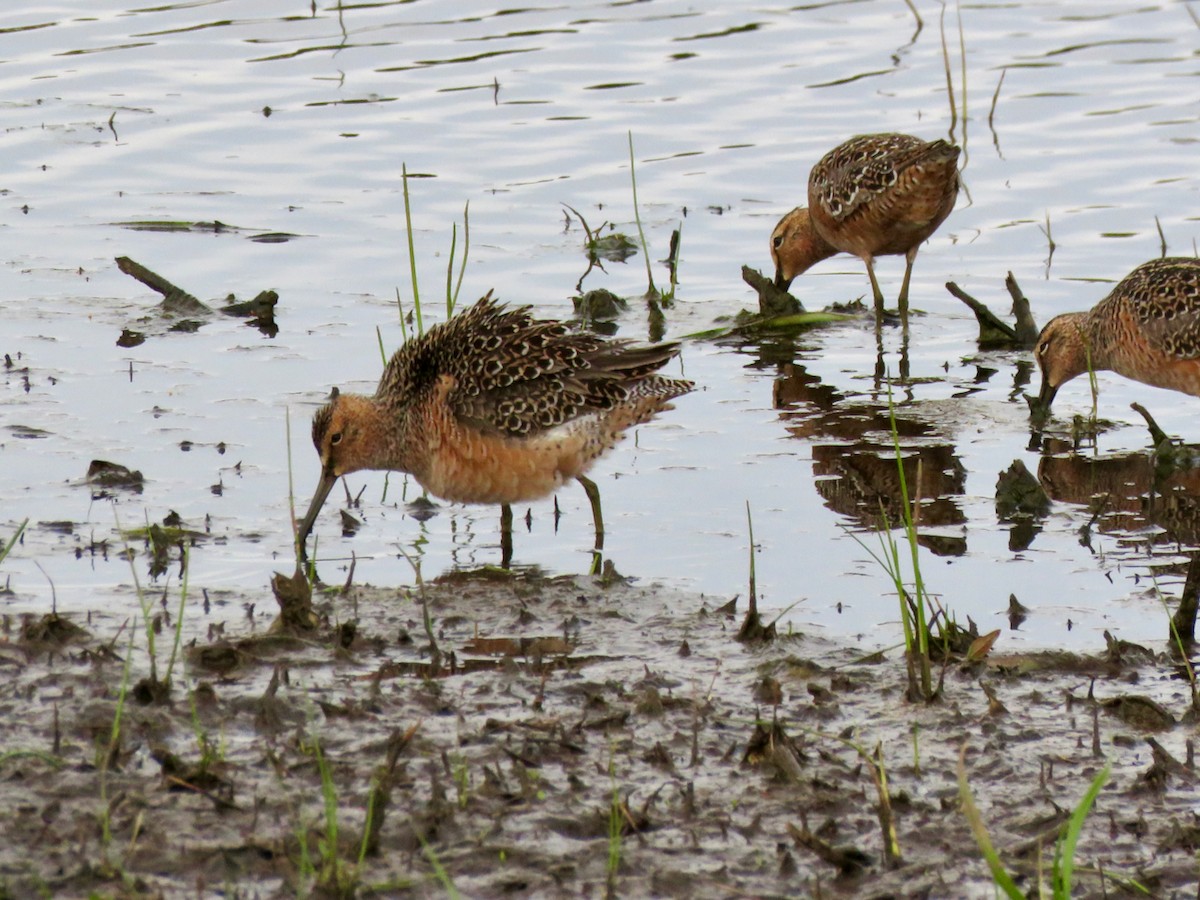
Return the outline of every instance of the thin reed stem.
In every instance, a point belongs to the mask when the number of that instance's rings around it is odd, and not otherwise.
[[[406,164],[402,164],[402,175],[403,195],[411,278],[416,316],[417,334],[420,335],[424,333],[419,296],[419,291],[411,213],[411,207],[408,186],[408,176]]]
[[[628,131],[629,154],[632,190],[635,219],[647,271],[648,283],[648,294],[658,294],[654,282],[649,254],[640,217],[639,206],[637,194],[636,176],[632,132]]]

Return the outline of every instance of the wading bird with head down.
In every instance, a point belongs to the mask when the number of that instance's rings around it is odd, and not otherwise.
[[[1200,396],[1200,259],[1181,257],[1156,259],[1138,266],[1089,311],[1062,314],[1050,320],[1040,332],[1034,354],[1042,373],[1040,394],[1032,404],[1035,414],[1047,414],[1059,388],[1068,381],[1089,371],[1111,370],[1122,376],[1150,385]]]
[[[657,371],[680,352],[678,343],[641,345],[571,330],[562,321],[535,319],[527,307],[509,308],[488,294],[472,307],[404,344],[389,361],[373,396],[333,392],[330,401],[313,416],[312,437],[321,461],[321,478],[297,534],[300,557],[326,497],[339,477],[362,469],[408,472],[431,494],[451,502],[501,504],[504,563],[511,557],[511,504],[545,498],[571,478],[583,484],[592,506],[597,551],[602,548],[604,531],[597,487],[584,473],[633,426],[647,421],[693,387],[691,382],[662,375]]]
[[[881,255],[905,255],[906,266],[898,298],[900,314],[907,313],[911,272],[920,245],[933,234],[954,208],[960,183],[957,165],[960,149],[942,140],[926,141],[908,134],[887,133],[856,136],[831,150],[812,168],[808,182],[808,207],[796,207],[778,222],[771,236],[770,251],[775,267],[775,286],[787,291],[793,279],[816,263],[844,251],[863,259],[871,283],[876,311],[881,312],[885,301],[874,270],[874,258]]]

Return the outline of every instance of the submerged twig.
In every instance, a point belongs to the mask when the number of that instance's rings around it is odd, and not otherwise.
[[[1005,284],[1012,300],[1012,312],[1015,318],[1017,335],[1022,347],[1031,348],[1036,344],[1040,331],[1032,314],[1029,300],[1025,296],[1017,283],[1013,274],[1010,270],[1006,275]]]
[[[1009,346],[1017,347],[1021,346],[1016,330],[1007,323],[997,317],[987,306],[970,295],[952,281],[945,284],[947,291],[967,305],[975,315],[979,329],[978,344],[984,347]]]

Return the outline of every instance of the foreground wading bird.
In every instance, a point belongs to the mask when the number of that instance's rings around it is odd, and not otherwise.
[[[1060,386],[1086,371],[1110,370],[1135,381],[1200,396],[1200,260],[1193,258],[1161,258],[1139,265],[1090,311],[1062,314],[1050,320],[1041,331],[1034,352],[1043,376],[1037,404],[1032,404],[1035,413],[1047,413]]]
[[[669,407],[669,400],[692,390],[692,383],[655,373],[679,352],[679,344],[635,345],[570,330],[561,321],[533,319],[527,307],[510,308],[493,300],[490,292],[472,307],[405,344],[388,362],[374,396],[333,393],[330,402],[314,414],[312,436],[321,461],[321,478],[298,533],[300,555],[304,557],[306,540],[329,492],[339,476],[363,469],[407,471],[430,493],[452,502],[501,504],[505,563],[511,551],[511,503],[543,498],[573,477],[583,485],[591,502],[598,550],[602,547],[603,531],[598,489],[583,473],[628,430]]]
[[[808,208],[797,207],[780,219],[771,236],[771,253],[775,268],[775,285],[786,291],[794,278],[818,262],[843,251],[853,254],[865,261],[877,311],[882,311],[884,299],[874,271],[874,257],[881,255],[906,255],[906,267],[898,299],[901,314],[907,311],[911,271],[919,247],[946,218],[954,207],[960,182],[956,165],[960,149],[942,140],[927,142],[911,135],[888,133],[856,136],[830,151],[813,167],[808,180]]]

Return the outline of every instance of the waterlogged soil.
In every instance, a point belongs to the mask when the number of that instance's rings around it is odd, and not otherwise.
[[[739,642],[745,605],[622,579],[479,571],[455,574],[419,587],[318,589],[309,612],[303,588],[280,577],[276,591],[295,600],[283,627],[270,591],[186,598],[184,639],[170,689],[163,689],[181,602],[173,590],[155,598],[156,687],[144,632],[122,617],[7,619],[0,653],[5,752],[0,758],[0,896],[277,897],[288,896],[460,896],[877,897],[993,897],[994,888],[960,799],[959,765],[1003,864],[1027,893],[1049,883],[1055,844],[1094,778],[1112,765],[1075,847],[1074,896],[1195,896],[1200,825],[1196,817],[1190,689],[1164,650],[1115,643],[1090,655],[1046,653],[939,664],[940,697],[932,703],[910,701],[902,652],[873,653],[795,632],[767,641]]]

